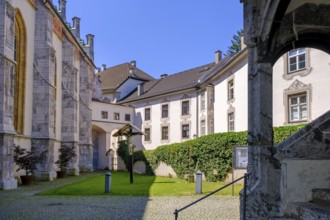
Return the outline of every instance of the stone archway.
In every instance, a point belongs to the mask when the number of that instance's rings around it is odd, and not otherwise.
[[[301,47],[313,47],[330,53],[330,8],[329,1],[323,0],[281,0],[277,1],[269,0],[241,0],[244,4],[244,30],[245,42],[249,50],[248,61],[249,65],[248,72],[248,129],[249,159],[248,172],[251,174],[248,185],[248,189],[247,215],[248,219],[256,219],[283,216],[283,208],[281,202],[280,188],[281,174],[281,162],[275,157],[276,149],[273,145],[273,128],[272,71],[273,64],[280,56],[289,50]]]

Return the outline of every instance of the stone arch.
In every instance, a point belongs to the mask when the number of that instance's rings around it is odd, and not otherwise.
[[[14,58],[17,64],[16,66],[15,81],[14,109],[14,127],[17,133],[24,134],[24,121],[25,99],[26,77],[26,47],[27,37],[26,26],[22,15],[20,10],[16,9],[15,18],[15,33]]]
[[[293,49],[304,47],[309,47],[318,49],[330,53],[330,8],[329,0],[280,0],[276,1],[270,0],[242,0],[244,3],[244,32],[245,42],[248,48],[248,104],[248,132],[249,154],[250,156],[249,161],[248,172],[252,174],[249,178],[247,189],[249,193],[247,205],[247,218],[268,218],[283,215],[283,203],[281,203],[281,174],[283,166],[279,160],[273,157],[277,150],[274,146],[273,139],[273,94],[272,87],[273,65],[283,54]]]

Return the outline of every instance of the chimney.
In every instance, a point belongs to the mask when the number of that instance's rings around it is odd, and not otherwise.
[[[136,67],[136,61],[134,60],[130,62],[131,65],[135,67]]]
[[[59,11],[58,11],[60,14],[63,20],[66,21],[66,4],[67,0],[59,0]]]
[[[102,70],[106,70],[106,64],[102,64]]]
[[[162,74],[161,77],[162,79],[168,76],[168,74]]]
[[[219,50],[215,52],[215,63],[217,64],[222,58],[222,51]]]
[[[144,92],[144,83],[142,83],[138,85],[137,90],[137,96],[141,96]]]
[[[245,41],[244,43],[245,38],[244,40],[244,35],[242,35],[241,38],[241,50],[243,50],[246,46]]]
[[[80,21],[81,19],[77,17],[74,17],[72,18],[73,22],[73,27],[71,29],[73,33],[78,40],[80,40]]]
[[[83,46],[84,49],[87,54],[89,55],[90,59],[94,60],[94,35],[90,34],[88,34],[86,35],[87,39],[87,44]]]

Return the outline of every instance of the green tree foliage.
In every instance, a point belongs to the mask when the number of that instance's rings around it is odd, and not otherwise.
[[[198,170],[200,170],[205,174],[207,181],[220,181],[224,179],[232,167],[232,152],[233,146],[238,146],[247,145],[247,132],[227,132],[223,133],[212,134],[200,137],[193,140],[189,140],[185,142],[160,146],[153,150],[136,151],[134,154],[134,161],[145,161],[147,169],[147,174],[151,175],[161,162],[163,162],[171,166],[179,177],[182,177],[186,174],[190,174],[194,173]],[[274,127],[274,144],[278,144],[292,134],[300,129],[305,125],[299,125],[297,126]],[[129,163],[127,146],[125,141],[119,143],[118,155],[125,161],[125,165]]]
[[[243,34],[243,30],[242,29],[237,31],[237,32],[238,33],[233,35],[233,39],[231,41],[232,45],[228,47],[227,52],[227,54],[234,54],[238,53],[241,49],[241,38]]]

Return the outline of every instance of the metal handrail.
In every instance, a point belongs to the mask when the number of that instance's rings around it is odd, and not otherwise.
[[[237,182],[242,179],[244,179],[244,187],[243,194],[244,192],[243,205],[243,220],[247,219],[246,218],[246,195],[247,179],[251,174],[252,173],[247,173],[243,176],[233,181],[218,189],[199,199],[189,204],[182,208],[178,209],[176,209],[174,213],[175,217],[175,220],[177,220],[179,212],[180,212],[197,203],[218,192],[227,187]]]

